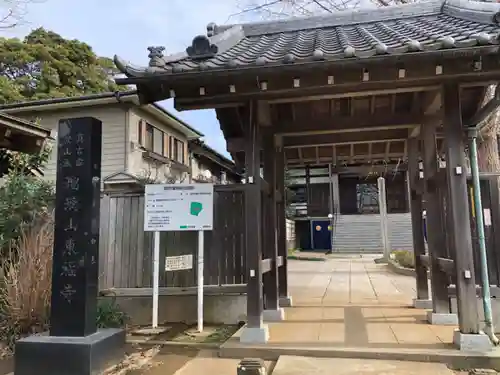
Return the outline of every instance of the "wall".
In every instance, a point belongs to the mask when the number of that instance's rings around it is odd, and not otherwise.
[[[229,293],[219,294],[204,293],[204,322],[210,324],[237,324],[246,320],[246,294]],[[195,293],[187,295],[169,295],[171,296],[160,295],[158,303],[158,318],[159,322],[182,322],[188,324],[193,324],[197,322],[197,297]],[[152,313],[152,299],[150,295],[142,296],[120,296],[116,297],[116,301],[121,310],[125,312],[130,320],[129,324],[138,325],[150,325]]]
[[[102,147],[102,160],[101,181],[108,176],[114,173],[123,171],[125,167],[126,121],[126,110],[117,105],[105,105],[107,106],[84,107],[69,109],[49,111],[29,112],[19,112],[14,115],[30,120],[34,120],[39,119],[39,124],[43,127],[57,132],[59,120],[67,118],[78,117],[94,117],[102,121],[103,125],[102,136],[103,134]],[[49,161],[44,171],[45,180],[55,181],[56,173],[57,147],[53,147],[52,153]]]
[[[168,164],[149,160],[143,157],[143,152],[139,147],[139,123],[141,119],[162,131],[184,142],[185,164],[189,166],[189,160],[187,140],[186,136],[161,122],[155,117],[138,108],[133,108],[128,111],[129,133],[129,137],[130,143],[126,146],[129,148],[128,167],[128,172],[134,175],[149,177],[164,182],[168,178],[174,177],[178,180],[186,178],[184,182],[189,182],[189,177],[177,169],[169,166]]]
[[[213,167],[209,167],[208,163],[203,163],[195,154],[191,154],[191,175],[194,181],[205,182],[209,182],[218,184],[222,183],[220,176],[220,171]],[[209,171],[211,177],[207,179],[205,172]]]

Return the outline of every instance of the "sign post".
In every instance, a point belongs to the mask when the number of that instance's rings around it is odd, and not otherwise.
[[[203,331],[203,290],[204,280],[203,276],[204,270],[204,230],[213,230],[213,184],[199,183],[201,184],[158,184],[146,185],[145,194],[145,213],[144,230],[155,232],[154,238],[153,271],[153,301],[152,324],[154,329],[158,327],[159,270],[160,232],[165,231],[198,231],[197,274],[197,296],[198,304],[197,309],[198,331]],[[180,256],[166,257],[165,271],[176,271],[192,268],[192,254]]]
[[[152,328],[158,328],[158,312],[159,290],[159,263],[160,241],[160,232],[156,231],[154,233],[154,241],[153,264],[153,301],[152,306],[153,304],[152,323]]]
[[[204,285],[204,232],[200,230],[198,233],[198,257],[197,280],[197,323],[198,323],[197,327],[199,332],[203,332],[203,299],[204,295],[203,291]]]

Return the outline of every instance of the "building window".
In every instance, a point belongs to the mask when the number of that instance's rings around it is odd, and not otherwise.
[[[161,131],[155,128],[153,128],[153,152],[154,152],[160,155],[163,155],[164,148],[163,145],[164,137],[164,133]]]
[[[184,154],[184,142],[181,141],[173,137],[170,137],[170,158],[175,161],[180,163],[183,164],[185,163]]]
[[[161,155],[168,157],[166,148],[165,139],[167,138],[167,134],[141,119],[138,124],[139,136],[139,144],[147,150],[155,153]]]
[[[146,124],[146,137],[144,147],[148,150],[153,151],[153,147],[154,135],[153,126],[149,124]]]

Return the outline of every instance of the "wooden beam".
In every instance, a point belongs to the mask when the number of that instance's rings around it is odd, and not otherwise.
[[[284,149],[279,145],[275,150],[275,186],[276,196],[275,200],[277,228],[277,248],[278,255],[282,260],[282,266],[278,268],[279,291],[279,297],[288,297],[288,293],[287,254],[288,254],[286,236],[285,199],[285,162],[286,164]]]
[[[439,90],[429,91],[421,93],[421,102],[422,110],[424,114],[434,114],[440,111],[442,107],[441,90],[437,89]]]
[[[165,78],[163,96],[168,96],[171,89],[176,92],[175,103],[177,108],[185,109],[204,108],[225,103],[244,103],[252,99],[273,101],[300,100],[316,100],[318,96],[338,94],[346,96],[350,92],[363,92],[373,95],[377,91],[387,89],[408,89],[417,85],[425,88],[455,81],[464,83],[482,81],[499,80],[500,74],[496,58],[499,46],[486,46],[465,51],[454,49],[440,51],[439,62],[430,61],[427,54],[398,56],[398,60],[388,64],[386,58],[371,62],[368,67],[363,59],[344,60],[333,62],[321,62],[321,69],[311,69],[310,64],[290,64],[286,66],[266,67],[252,66],[244,70],[236,69],[225,70],[218,72],[156,76],[154,78],[155,86]],[[400,64],[405,64],[405,69],[409,74],[402,80],[398,76]],[[474,71],[474,61],[482,54],[482,70]],[[136,78],[135,81],[145,81],[140,86],[151,86],[152,77]],[[235,84],[238,88],[237,93],[228,92],[230,84]],[[300,74],[300,87],[294,87],[293,81]],[[363,71],[369,68],[369,80],[363,80]],[[437,64],[443,68],[441,74],[436,74]],[[266,80],[266,90],[262,90],[261,80]],[[166,98],[156,93],[155,101]],[[200,86],[205,88],[205,95],[200,95]],[[335,76],[335,83],[331,84],[328,79]],[[256,76],[261,79],[256,85]],[[261,75],[265,70],[265,78]]]
[[[112,288],[101,290],[99,293],[100,296],[120,297],[128,297],[151,296],[153,292],[153,288],[147,287],[141,288]],[[247,292],[247,288],[246,284],[230,284],[226,285],[204,285],[204,295],[224,295],[229,293],[232,294],[244,294]],[[197,295],[197,287],[159,287],[159,296],[172,296]]]
[[[300,136],[312,134],[331,134],[347,132],[374,131],[403,128],[406,129],[411,129],[423,122],[428,120],[423,115],[407,113],[409,114],[388,114],[370,115],[340,116],[328,118],[314,119],[313,122],[310,118],[302,119],[298,119],[290,122],[286,122],[274,127],[273,130],[278,134],[282,134],[288,136]]]
[[[264,226],[263,229],[264,257],[270,261],[269,272],[265,274],[263,279],[264,295],[264,306],[266,310],[276,310],[279,308],[278,277],[278,268],[276,260],[278,255],[277,242],[276,197],[276,162],[274,141],[273,136],[263,136],[263,172],[264,178],[269,184],[269,193],[263,195]]]
[[[382,154],[372,154],[370,157],[366,154],[358,154],[353,157],[346,155],[342,155],[337,158],[337,166],[341,163],[356,164],[363,162],[369,162],[388,161],[398,159],[402,159],[404,155],[403,151],[398,153],[392,153],[388,155],[384,153]],[[331,162],[331,158],[327,157],[320,157],[319,160],[315,158],[289,159],[287,159],[287,165],[297,164],[301,164],[322,165],[327,164]]]
[[[457,83],[451,83],[444,86],[443,90],[444,128],[446,139],[446,168],[448,180],[448,201],[447,214],[451,215],[449,223],[451,227],[447,228],[454,246],[454,257],[456,270],[457,298],[459,328],[462,333],[479,333],[478,312],[475,285],[474,260],[471,233],[471,227],[469,214],[465,155],[464,132],[462,125],[460,98],[460,91]]]
[[[429,255],[420,255],[419,257],[421,261],[421,262],[426,268],[430,269],[430,259]]]
[[[283,148],[299,148],[321,146],[335,146],[357,144],[384,143],[388,141],[398,142],[406,140],[408,136],[406,129],[399,129],[387,131],[358,132],[323,135],[313,135],[298,137],[287,137],[283,139]],[[245,141],[244,137],[235,137],[226,139],[228,153],[234,153],[244,151]]]
[[[409,138],[415,138],[419,137],[421,129],[421,126],[419,125],[415,127],[410,131]]]
[[[271,258],[261,259],[261,270],[262,274],[265,274],[270,272],[272,267],[273,261]],[[264,283],[264,289],[266,289],[265,286],[266,286]]]
[[[258,122],[259,126],[268,127],[272,125],[271,112],[269,103],[264,101],[259,101],[257,105],[258,105]]]
[[[392,141],[396,142],[406,140],[408,135],[406,129],[400,129],[398,130],[370,132],[351,133],[347,133],[324,135],[312,135],[300,137],[288,137],[284,139],[284,148],[297,148],[319,146],[344,145],[357,144],[366,144],[374,142],[382,142],[384,143]]]
[[[441,270],[450,276],[454,276],[456,271],[455,269],[454,260],[452,259],[444,258],[440,257],[436,259]]]
[[[423,207],[422,196],[415,190],[415,184],[418,179],[419,171],[418,165],[419,159],[419,140],[415,138],[409,140],[408,148],[408,172],[410,195],[410,207],[412,230],[412,235],[416,276],[416,291],[418,300],[428,300],[429,296],[427,268],[423,263],[421,256],[426,254],[423,222]]]
[[[425,187],[424,196],[426,204],[427,237],[430,259],[432,300],[434,313],[449,313],[449,303],[447,293],[447,287],[449,283],[447,275],[441,271],[437,262],[437,258],[442,257],[446,257],[446,241],[442,234],[445,229],[442,215],[443,207],[439,192],[439,187],[435,178],[438,171],[438,162],[436,156],[437,151],[436,146],[436,131],[437,123],[432,124],[430,123],[422,128],[422,156],[424,168]]]
[[[500,287],[496,286],[491,286],[490,289],[491,297],[496,299],[500,297]],[[456,285],[450,285],[448,288],[448,292],[450,297],[456,297],[457,293],[456,292],[457,290]],[[476,288],[476,296],[478,297],[482,297],[482,288],[480,285],[476,285],[475,290]]]
[[[262,200],[260,170],[260,144],[259,127],[257,123],[258,113],[258,107],[256,102],[251,101],[246,112],[248,117],[244,120],[245,136],[245,156],[246,186],[244,195],[245,207],[245,242],[247,266],[247,328],[262,328],[263,322],[263,307],[262,300],[263,296],[262,285],[262,265],[261,261],[262,257],[261,219]]]
[[[386,159],[388,159],[388,154],[389,156],[390,152],[391,141],[389,141],[391,140],[387,141],[385,147],[385,151]]]

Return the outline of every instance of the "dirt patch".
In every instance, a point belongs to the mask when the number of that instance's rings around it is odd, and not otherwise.
[[[7,357],[0,359],[0,375],[5,375],[13,372],[14,370],[14,361],[13,357]]]
[[[179,343],[223,343],[233,335],[240,327],[239,325],[205,325],[202,333],[198,333],[196,325],[189,325],[178,323],[173,324],[164,324],[168,329],[156,335],[149,335],[146,339],[148,341],[150,340],[155,342],[160,341],[169,341]],[[128,335],[130,339],[145,339],[145,336],[140,334],[136,334],[133,332],[141,332],[141,329],[134,329]]]

